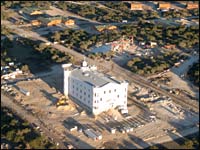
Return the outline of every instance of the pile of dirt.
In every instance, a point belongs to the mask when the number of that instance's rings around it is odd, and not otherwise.
[[[112,116],[118,120],[118,119],[122,119],[123,118],[119,111],[115,109],[109,109],[106,113],[111,116]]]

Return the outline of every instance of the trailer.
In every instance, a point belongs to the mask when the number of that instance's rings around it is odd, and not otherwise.
[[[88,137],[93,139],[94,140],[98,139],[97,138],[97,137],[92,131],[92,129],[87,129],[85,130],[84,131],[84,132]]]
[[[94,132],[96,131],[92,132],[96,135],[98,140],[101,140],[102,138],[102,134],[99,132],[98,131]]]
[[[21,93],[22,92],[24,95],[29,96],[30,96],[30,92],[21,88],[19,89]]]
[[[121,109],[121,114],[128,114],[128,109]]]
[[[116,130],[116,128],[110,128],[110,132],[113,134],[115,134]]]
[[[77,126],[72,126],[74,127],[70,127],[70,129],[68,130],[73,131],[77,130]]]

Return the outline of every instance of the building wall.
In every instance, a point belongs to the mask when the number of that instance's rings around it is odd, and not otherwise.
[[[93,97],[93,90],[92,85],[90,85],[78,79],[71,76],[69,76],[68,84],[69,82],[68,89],[69,89],[68,92],[69,95],[76,98],[79,101],[87,106],[92,110],[93,106],[93,101],[92,103]]]
[[[31,23],[33,26],[37,26],[41,24],[42,23],[38,20],[32,20]]]
[[[110,26],[106,29],[111,30],[117,29],[117,27],[115,26]]]
[[[170,3],[159,3],[159,9],[170,9],[171,5]]]
[[[106,29],[105,28],[105,27],[95,27],[96,30],[100,32],[101,32]]]
[[[187,5],[187,9],[195,9],[199,8],[199,4],[197,3],[188,3]]]
[[[29,14],[31,15],[35,15],[44,14],[40,11],[33,11],[33,12]]]
[[[65,25],[74,25],[75,23],[75,21],[71,19],[70,19],[66,21],[65,20]]]
[[[127,94],[128,84],[126,83],[119,84],[115,83],[110,83],[102,87],[98,88],[94,88],[93,91],[94,95],[93,100],[93,112],[94,114],[98,114],[104,111],[106,111],[110,109],[111,108],[116,108],[118,106],[122,106],[127,107]]]
[[[47,26],[50,26],[60,24],[62,20],[58,19],[60,20],[53,20],[48,23]]]
[[[64,68],[64,95],[67,96],[68,96],[69,92],[69,78],[71,71],[70,71],[66,69],[66,71]]]
[[[142,10],[143,9],[142,6],[144,6],[140,3],[131,3],[131,10]]]

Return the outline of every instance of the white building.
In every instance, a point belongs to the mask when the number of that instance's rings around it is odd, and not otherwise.
[[[128,83],[125,81],[119,81],[114,78],[107,75],[101,73],[97,71],[97,67],[95,66],[88,66],[86,61],[84,60],[81,67],[80,67],[73,69],[71,68],[71,64],[65,64],[62,66],[64,69],[64,92],[65,96],[69,96],[76,100],[80,105],[84,106],[94,114],[96,115],[101,113],[101,112],[109,110],[110,108],[114,108],[118,107],[122,108],[127,109],[127,99]]]

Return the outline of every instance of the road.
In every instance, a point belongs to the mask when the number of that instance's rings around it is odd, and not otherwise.
[[[169,93],[168,91],[152,84],[146,79],[138,75],[133,73],[130,71],[123,68],[119,66],[113,62],[98,62],[93,60],[89,58],[87,58],[87,60],[90,64],[94,64],[99,68],[101,68],[107,70],[111,70],[111,66],[113,66],[114,69],[111,71],[114,73],[118,76],[120,76],[129,81],[137,84],[143,87],[146,87],[151,89],[152,90],[157,92],[158,93],[172,98],[173,101],[187,108],[193,109],[195,111],[199,112],[199,103],[196,101],[192,101],[191,103],[191,100],[184,97],[179,96],[179,97]],[[21,29],[14,25],[12,25],[11,28],[15,30],[13,31],[20,35],[26,34],[29,38],[39,40],[46,42],[50,42],[48,40],[36,33],[31,31],[28,31]],[[67,48],[60,44],[56,44],[51,46],[61,51],[66,52],[74,56],[75,56],[75,58],[79,60],[83,60],[84,56],[84,55],[77,52],[71,49]],[[11,24],[7,21],[2,21],[3,24]]]
[[[181,76],[181,75],[186,73],[190,65],[191,65],[199,60],[199,55],[191,55],[189,59],[185,61],[178,67],[174,67],[170,70],[179,76]]]
[[[55,12],[52,14],[56,15],[60,15],[64,17],[69,17],[69,16],[79,19],[91,22],[92,23],[96,23],[100,24],[100,22],[96,21],[86,18],[80,16],[71,12],[67,11],[62,11],[62,10],[52,6],[50,6],[51,11]]]
[[[1,83],[1,85],[5,85],[5,84],[9,85],[10,84],[14,84],[21,81],[25,81],[29,80],[36,79],[48,76],[52,73],[50,72],[46,72],[48,73],[44,73],[40,75],[35,75],[31,77],[17,78],[18,79],[10,80],[9,78],[9,81],[5,81]]]
[[[22,118],[26,120],[30,123],[34,123],[35,124],[41,128],[45,135],[51,139],[52,139],[53,136],[54,142],[59,143],[59,148],[64,149],[68,148],[63,144],[63,143],[60,135],[55,132],[50,131],[47,127],[44,122],[42,122],[39,118],[35,116],[24,108],[19,104],[17,102],[13,101],[13,98],[11,97],[7,98],[9,97],[5,96],[1,91],[1,105],[9,108]]]

